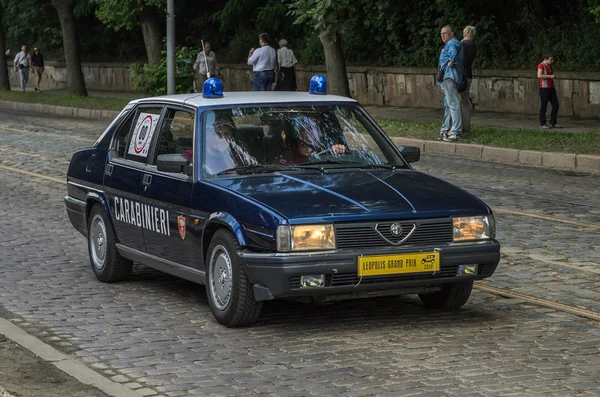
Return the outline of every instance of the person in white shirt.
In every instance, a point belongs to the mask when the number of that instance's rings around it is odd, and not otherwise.
[[[202,83],[210,77],[215,77],[219,69],[218,66],[216,55],[211,49],[211,43],[207,41],[204,44],[204,51],[199,53],[195,62],[192,68],[200,74],[200,79]]]
[[[288,48],[288,43],[284,38],[279,41],[280,48],[277,51],[277,56],[279,71],[283,74],[283,78],[281,81],[277,81],[276,88],[277,91],[296,91],[297,87],[296,83],[295,66],[297,60],[292,50]]]
[[[253,76],[254,74],[253,87],[253,91],[271,91],[274,80],[274,72],[277,67],[277,55],[275,49],[270,46],[270,39],[267,33],[261,33],[259,36],[259,42],[261,47],[257,49],[253,48],[250,50],[247,64],[253,66]]]
[[[27,46],[22,44],[21,51],[16,56],[14,60],[14,70],[19,72],[20,82],[20,87],[22,92],[25,92],[25,88],[27,84],[29,78],[31,62],[31,54],[27,50]]]

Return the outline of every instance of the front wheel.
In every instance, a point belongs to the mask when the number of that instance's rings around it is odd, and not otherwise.
[[[435,293],[429,294],[419,294],[419,298],[427,308],[434,309],[457,309],[463,306],[468,300],[472,291],[473,281],[464,281],[466,282],[452,283],[443,285],[441,290]]]
[[[258,319],[263,304],[255,300],[252,287],[248,280],[237,253],[239,247],[235,238],[228,230],[220,229],[214,235],[209,246],[206,265],[207,277],[207,297],[212,313],[218,322],[229,327],[236,327],[250,325]]]
[[[124,258],[119,254],[115,245],[115,240],[114,233],[103,208],[97,203],[92,209],[89,216],[88,225],[88,246],[91,265],[94,272],[98,280],[109,283],[124,280],[130,275],[133,266],[133,262]]]

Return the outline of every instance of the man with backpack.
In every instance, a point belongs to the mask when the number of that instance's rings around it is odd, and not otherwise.
[[[444,116],[442,126],[440,130],[440,139],[447,141],[457,141],[462,133],[462,122],[460,101],[459,94],[459,85],[464,85],[464,67],[461,61],[461,43],[455,38],[451,27],[447,25],[441,29],[441,38],[445,45],[440,54],[438,70],[438,83],[442,89],[444,97]]]

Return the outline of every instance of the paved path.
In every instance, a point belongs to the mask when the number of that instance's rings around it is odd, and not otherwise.
[[[155,396],[467,396],[595,396],[600,388],[600,322],[535,305],[526,300],[508,299],[477,290],[464,310],[453,312],[426,311],[413,297],[375,299],[343,302],[324,306],[269,301],[257,326],[241,329],[225,329],[211,317],[203,287],[139,266],[127,282],[108,284],[97,282],[90,268],[85,238],[71,228],[64,209],[64,176],[72,152],[92,143],[110,121],[31,115],[24,124],[19,113],[0,111],[0,298],[5,318],[109,379],[144,395]],[[446,179],[474,193],[496,209],[498,238],[503,245],[503,259],[497,272],[486,284],[594,311],[600,312],[600,254],[597,243],[600,232],[600,176],[578,176],[553,170],[523,168],[457,158],[425,155],[416,169]]]
[[[367,111],[373,116],[379,118],[384,118],[415,122],[436,123],[441,121],[443,114],[443,109],[409,108],[402,108],[375,106],[366,106]],[[472,117],[472,123],[478,125],[504,127],[514,129],[539,130],[539,124],[536,115],[508,114],[504,113],[484,112],[473,112]],[[565,133],[596,132],[600,132],[600,119],[577,119],[570,117],[561,117],[558,122],[564,127],[560,131]],[[137,98],[145,94],[129,92],[115,92],[88,90],[90,96],[111,96],[129,99]],[[47,91],[48,94],[59,93],[67,93],[63,90]]]
[[[472,124],[479,125],[502,127],[512,129],[539,130],[539,123],[536,115],[508,114],[504,113],[482,112],[474,112],[472,115]],[[443,109],[403,108],[368,106],[366,108],[371,115],[377,118],[384,118],[415,122],[423,122],[427,123],[432,122],[441,124],[443,113]],[[561,117],[558,122],[564,127],[559,130],[552,130],[567,133],[600,132],[600,120],[596,119],[577,119],[570,117]]]

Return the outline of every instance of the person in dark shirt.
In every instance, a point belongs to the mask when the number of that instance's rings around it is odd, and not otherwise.
[[[465,75],[467,80],[467,87],[463,92],[459,93],[461,100],[462,128],[463,132],[470,132],[470,121],[471,105],[469,92],[473,76],[472,71],[472,66],[477,54],[475,41],[476,29],[472,26],[466,26],[463,30],[463,39],[461,42],[463,55]]]
[[[44,61],[43,56],[40,52],[38,48],[34,48],[33,53],[31,57],[31,61],[33,68],[33,72],[35,77],[34,80],[34,88],[36,92],[40,93],[40,84],[43,72],[44,72]]]
[[[324,154],[339,155],[345,153],[347,149],[345,144],[341,143],[341,138],[337,139],[332,143],[327,139],[325,130],[327,130],[324,120],[318,117],[298,117],[297,124],[297,132],[291,141],[293,144],[288,148],[282,151],[275,162],[284,165],[295,165],[307,163],[310,158]],[[286,137],[282,135],[282,139],[286,142]]]

